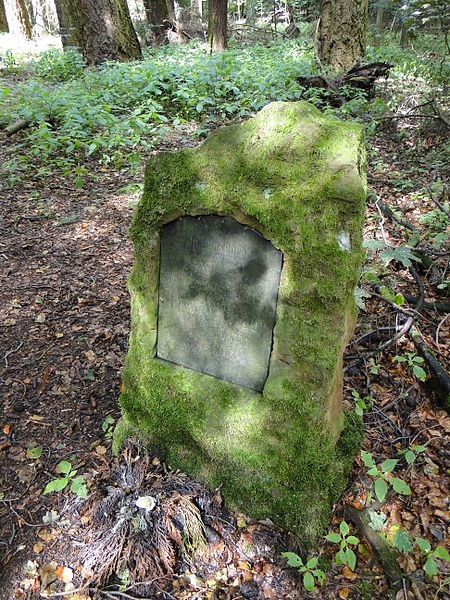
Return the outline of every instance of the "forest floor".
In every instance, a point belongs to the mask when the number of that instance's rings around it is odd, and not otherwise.
[[[229,512],[221,503],[220,495],[167,470],[155,455],[148,458],[146,476],[164,486],[172,500],[184,495],[198,507],[206,525],[207,544],[189,557],[172,535],[173,563],[153,565],[154,577],[144,585],[131,585],[135,574],[122,575],[122,584],[111,576],[110,585],[91,585],[89,570],[82,571],[84,547],[95,523],[92,512],[107,488],[133,461],[133,448],[114,458],[111,453],[110,427],[121,417],[117,401],[128,342],[130,311],[126,282],[134,259],[127,232],[139,195],[126,186],[142,182],[143,173],[107,170],[91,164],[83,189],[76,188],[60,175],[19,182],[11,190],[4,181],[1,192],[0,289],[0,385],[2,400],[0,439],[0,600],[46,597],[97,598],[301,598],[305,597],[353,599],[388,598],[391,584],[369,545],[351,524],[351,531],[361,538],[355,571],[335,565],[335,544],[324,543],[320,549],[321,565],[328,564],[325,582],[308,596],[297,569],[289,568],[280,553],[285,549],[302,553],[294,538],[268,522],[258,523],[242,515]],[[389,495],[382,507],[388,536],[400,528],[428,540],[432,547],[446,544],[450,512],[448,504],[450,417],[439,406],[427,382],[420,382],[406,362],[395,361],[394,356],[417,352],[408,336],[373,357],[375,361],[352,364],[393,335],[380,330],[378,337],[354,344],[366,331],[395,325],[402,315],[382,298],[372,295],[360,315],[355,335],[346,355],[345,404],[348,410],[355,410],[354,391],[374,402],[365,412],[365,450],[371,452],[377,464],[388,458],[401,458],[396,473],[409,483],[412,495]],[[437,208],[416,192],[437,176],[429,158],[443,130],[412,129],[406,139],[393,123],[372,137],[368,174],[370,188],[407,220],[417,224],[422,213]],[[398,555],[405,578],[393,598],[419,600],[448,597],[445,585],[448,563],[437,560],[439,574],[428,578],[423,569],[424,557],[415,546],[414,551]],[[360,510],[369,503],[373,483],[360,457],[356,459],[346,492],[333,510],[329,529],[337,530],[347,505]],[[449,322],[444,313],[425,307],[417,318],[421,334],[446,369],[449,365],[448,335]],[[89,499],[86,504],[69,491],[43,495],[46,484],[57,476],[56,467],[64,459],[86,480]],[[373,198],[369,195],[364,238],[381,239],[382,233],[394,244],[404,239],[404,229],[381,217]],[[426,301],[446,301],[437,297],[437,277],[448,280],[448,253],[440,252],[433,267],[416,266],[425,285]],[[396,290],[418,296],[413,276],[398,262],[387,270]],[[399,453],[418,444],[426,448],[409,467]],[[8,158],[13,142],[0,133],[0,162]],[[166,149],[189,143],[181,138],[168,141]]]

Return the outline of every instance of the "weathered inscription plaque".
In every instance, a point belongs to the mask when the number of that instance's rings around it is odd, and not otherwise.
[[[215,216],[194,217],[183,217],[166,225],[161,232],[157,357],[262,392],[268,372],[283,254],[260,234],[230,218]]]

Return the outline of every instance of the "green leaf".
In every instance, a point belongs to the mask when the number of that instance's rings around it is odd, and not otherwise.
[[[52,480],[47,484],[44,490],[44,494],[47,494],[53,492],[58,492],[62,490],[67,486],[69,479],[66,477],[62,478],[60,478]]]
[[[313,570],[313,574],[317,579],[320,585],[323,585],[325,578],[325,574],[322,570],[318,569]]]
[[[437,564],[431,556],[429,556],[426,561],[424,567],[425,573],[430,577],[431,577],[438,574]]]
[[[347,535],[349,532],[349,525],[345,522],[347,521],[342,521],[340,524],[340,531],[343,537],[347,536]]]
[[[450,561],[450,555],[448,551],[442,546],[437,546],[435,550],[433,552],[433,556],[439,559],[447,561]]]
[[[361,452],[361,457],[364,463],[367,467],[371,467],[375,466],[375,463],[371,454],[372,453],[370,453],[363,450]]]
[[[394,534],[392,540],[395,547],[401,552],[411,552],[413,549],[413,545],[410,537],[408,533],[403,529],[398,529]]]
[[[426,378],[426,372],[419,366],[415,364],[414,364],[413,368],[413,372],[416,377],[421,381],[424,382]]]
[[[381,259],[384,261],[385,265],[389,264],[391,261],[395,260],[402,263],[407,269],[412,265],[412,261],[421,262],[420,258],[413,254],[410,248],[404,245],[394,248],[390,248],[388,247],[383,250],[380,255]]]
[[[399,306],[402,306],[405,302],[404,296],[400,293],[397,293],[394,298],[394,303]]]
[[[386,496],[387,492],[387,485],[386,483],[383,479],[380,478],[376,479],[374,487],[376,496],[380,503],[381,502],[382,502]]]
[[[426,554],[427,553],[431,550],[431,546],[429,542],[426,540],[422,538],[418,537],[416,537],[416,543],[421,551]]]
[[[405,459],[408,465],[410,465],[415,459],[415,454],[413,451],[409,450],[405,453]]]
[[[340,543],[341,539],[341,536],[336,532],[332,532],[326,536],[326,540],[332,543]]]
[[[306,572],[303,577],[303,583],[306,590],[310,592],[313,591],[314,587],[314,579],[313,575],[309,572]]]
[[[288,559],[288,564],[289,566],[299,568],[297,567],[303,566],[303,562],[301,558],[296,553],[288,552],[283,552],[282,555],[283,557]]]
[[[406,357],[399,355],[395,355],[393,359],[400,363],[406,362]]]
[[[87,496],[87,491],[86,484],[83,477],[81,476],[80,476],[73,479],[70,488],[73,493],[82,498],[86,498]]]
[[[349,537],[348,535],[347,542],[349,544],[355,545],[359,544],[359,540],[360,541],[356,536],[350,535]]]
[[[28,448],[26,454],[27,458],[34,460],[39,458],[42,454],[43,448],[42,446],[35,446],[37,447]]]
[[[395,477],[390,480],[390,482],[392,486],[395,491],[396,492],[403,495],[411,495],[411,491],[410,487],[406,484],[406,482],[399,478]]]
[[[72,466],[70,462],[66,461],[61,461],[58,466],[59,468],[60,473],[64,474],[68,474],[70,471]]]
[[[345,553],[345,560],[352,571],[354,571],[356,564],[356,556],[353,550],[349,548],[348,547]]]
[[[381,470],[386,473],[388,473],[392,472],[397,464],[398,460],[396,459],[386,459],[381,465]]]
[[[377,477],[379,476],[379,472],[376,466],[374,466],[368,470],[368,474],[372,476]]]
[[[420,364],[424,362],[424,359],[423,358],[419,356],[415,356],[413,359],[413,363],[414,362],[418,364]]]
[[[426,447],[422,445],[418,445],[414,447],[414,452],[417,453],[421,453],[426,451]]]
[[[318,562],[318,557],[313,557],[308,560],[306,566],[309,569],[313,569],[317,566]]]

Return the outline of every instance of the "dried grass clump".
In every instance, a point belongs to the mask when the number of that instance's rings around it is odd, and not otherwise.
[[[194,552],[201,549],[206,544],[205,527],[199,509],[194,502],[194,498],[202,493],[201,485],[180,473],[167,473],[157,460],[153,460],[136,442],[127,442],[123,459],[112,473],[111,478],[112,484],[105,489],[103,498],[99,494],[91,500],[83,511],[83,547],[80,557],[83,576],[89,579],[90,586],[103,586],[116,574],[128,570],[128,584],[143,580],[150,581],[172,575],[177,558],[191,559]],[[135,501],[145,496],[151,496],[156,502],[152,509],[139,508]]]

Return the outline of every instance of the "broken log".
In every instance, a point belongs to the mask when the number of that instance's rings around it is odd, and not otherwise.
[[[345,102],[345,99],[340,92],[345,85],[366,91],[370,98],[373,94],[374,86],[377,79],[381,77],[387,77],[390,69],[393,66],[384,62],[373,62],[362,66],[358,61],[346,74],[340,75],[331,80],[322,75],[318,75],[307,77],[298,77],[297,80],[299,84],[307,89],[314,87],[327,90],[330,95],[330,104],[340,106]]]
[[[30,121],[26,119],[21,119],[4,129],[4,130],[7,136],[9,137],[21,130],[26,128],[30,125]]]

